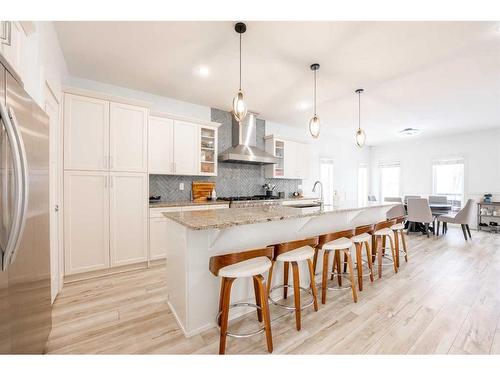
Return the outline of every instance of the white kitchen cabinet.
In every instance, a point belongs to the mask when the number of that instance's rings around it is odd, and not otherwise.
[[[71,171],[65,171],[64,176],[64,237],[65,271],[66,275],[101,269],[109,267],[109,174],[105,172]]]
[[[168,118],[161,116],[150,116],[149,120],[148,167],[148,173],[153,174],[216,176],[217,172],[218,137],[218,126],[214,123],[207,124]]]
[[[148,217],[147,198],[148,194],[147,187],[147,174],[141,173],[119,172],[110,172],[110,256],[111,266],[119,266],[127,264],[136,263],[147,260],[147,229]]]
[[[101,171],[108,170],[109,140],[109,102],[104,100],[88,97],[69,94],[66,94],[64,98],[64,168],[74,170],[88,170]]]
[[[110,102],[110,145],[109,166],[111,171],[142,172],[147,171],[148,115],[148,111],[146,108],[120,103]]]
[[[198,149],[199,141],[199,126],[194,123],[183,121],[174,121],[174,142],[173,146],[174,154],[174,174],[179,175],[199,175],[199,153]]]
[[[267,165],[265,168],[265,174],[266,178],[299,179],[307,178],[307,172],[309,156],[309,152],[308,145],[303,143],[290,140],[281,139],[271,135],[265,137],[265,145],[266,151],[272,154],[280,160],[277,164]]]
[[[26,46],[27,40],[27,36],[20,22],[16,21],[0,21],[0,52],[18,75],[23,79],[22,63],[21,59],[23,54],[23,50]]]
[[[149,119],[149,129],[148,160],[148,170],[150,174],[173,174],[174,172],[173,166],[174,158],[173,148],[174,130],[174,120],[162,117],[150,116]]]

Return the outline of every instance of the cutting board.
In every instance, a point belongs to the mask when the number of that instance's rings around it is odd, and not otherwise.
[[[193,200],[196,202],[206,201],[209,196],[210,198],[212,190],[216,187],[214,182],[201,181],[193,181],[192,184],[192,190]]]

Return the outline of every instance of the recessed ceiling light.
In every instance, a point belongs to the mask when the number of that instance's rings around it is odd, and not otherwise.
[[[420,134],[420,129],[414,128],[406,128],[402,130],[397,133],[401,136],[414,136]]]
[[[210,73],[210,72],[209,68],[205,66],[202,66],[198,68],[198,74],[203,77],[207,77]]]

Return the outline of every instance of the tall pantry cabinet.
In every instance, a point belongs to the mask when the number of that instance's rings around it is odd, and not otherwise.
[[[148,108],[85,96],[66,93],[64,97],[64,236],[65,274],[68,275],[120,266],[147,260],[148,185],[147,165]]]

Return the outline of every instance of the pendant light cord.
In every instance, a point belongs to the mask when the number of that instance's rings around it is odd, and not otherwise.
[[[313,94],[314,98],[314,115],[316,118],[316,70],[314,70],[314,96]]]
[[[241,91],[241,86],[242,68],[242,64],[241,60],[242,50],[241,44],[242,40],[242,35],[240,32],[239,37],[240,37],[239,40],[239,91]]]
[[[361,128],[360,127],[361,117],[360,119],[361,114],[360,114],[361,112],[360,107],[361,103],[360,101],[361,91],[359,91],[358,94],[358,132]]]

